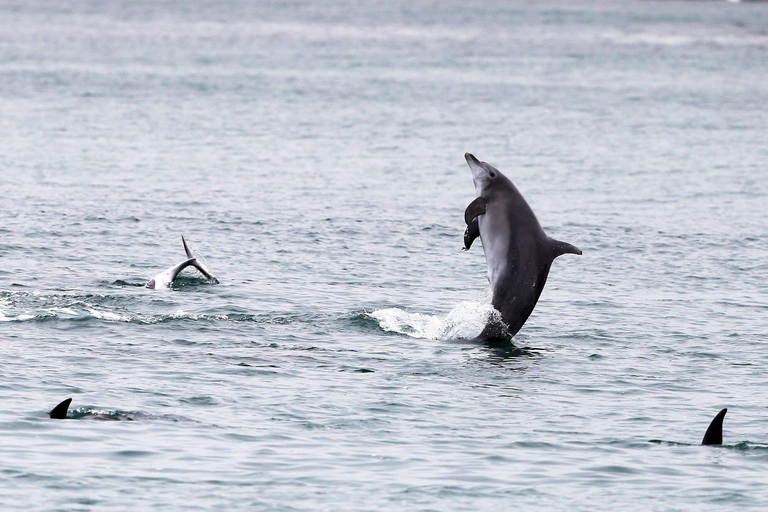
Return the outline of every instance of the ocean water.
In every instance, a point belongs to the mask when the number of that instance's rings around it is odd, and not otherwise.
[[[4,510],[404,510],[765,510],[768,495],[768,4],[723,2],[265,1],[54,2],[0,0],[0,506]],[[481,245],[462,253],[463,209],[475,196],[466,151],[496,166],[518,185],[548,234],[584,250],[555,260],[544,294],[512,346],[482,346],[457,341],[478,334],[491,311]],[[221,282],[213,286],[189,270],[168,290],[146,290],[149,278],[185,258],[181,234]],[[711,417],[727,406],[723,447],[698,447]],[[69,420],[50,420],[47,411],[72,396]]]

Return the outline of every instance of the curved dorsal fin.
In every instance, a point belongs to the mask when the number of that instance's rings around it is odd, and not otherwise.
[[[716,415],[710,424],[705,434],[701,444],[704,445],[722,445],[722,426],[724,417],[727,412],[727,408],[724,408]]]
[[[73,398],[68,398],[60,403],[50,411],[49,415],[51,419],[65,419],[68,411],[69,406]]]

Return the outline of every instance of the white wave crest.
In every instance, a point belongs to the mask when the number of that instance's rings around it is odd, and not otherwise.
[[[500,321],[500,314],[490,304],[477,302],[461,302],[444,317],[419,313],[412,313],[399,308],[391,308],[374,311],[368,315],[378,321],[382,329],[418,338],[445,340],[476,337],[489,321]]]
[[[114,312],[109,311],[105,311],[89,308],[88,313],[95,318],[109,321],[124,322],[129,322],[133,320],[133,316],[128,314],[118,314]]]

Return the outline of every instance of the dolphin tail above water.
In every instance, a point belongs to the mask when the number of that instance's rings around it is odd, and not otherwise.
[[[73,398],[68,398],[60,403],[49,412],[50,419],[66,419],[67,412],[70,404]]]
[[[188,258],[195,260],[189,264],[193,266],[201,272],[210,282],[214,284],[218,284],[219,282],[208,270],[202,262],[193,254],[188,245],[183,235],[182,236],[182,240],[184,248]]]
[[[513,183],[496,168],[466,152],[465,158],[471,170],[477,197],[465,210],[465,222],[467,226],[464,236],[464,250],[469,250],[474,240],[480,237],[487,262],[487,277],[492,290],[492,305],[501,315],[501,322],[490,322],[477,339],[489,341],[511,339],[521,328],[533,310],[544,287],[551,265],[555,258],[564,254],[582,254],[581,250],[571,244],[552,239],[544,232],[532,210]]]
[[[183,246],[188,259],[174,266],[167,269],[150,280],[146,285],[147,288],[154,289],[168,287],[177,277],[181,271],[190,266],[194,267],[199,271],[213,284],[218,284],[219,282],[208,270],[203,263],[196,258],[190,249],[184,237],[182,236]]]
[[[183,235],[181,236],[185,252],[188,258],[195,258],[194,254],[193,253],[189,247]]]
[[[727,408],[724,408],[714,417],[707,430],[701,443],[701,445],[722,445],[722,427],[724,418],[727,412]]]

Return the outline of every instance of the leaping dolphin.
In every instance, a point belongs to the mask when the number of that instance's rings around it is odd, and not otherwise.
[[[193,266],[198,270],[213,284],[218,284],[219,282],[193,254],[189,248],[183,236],[182,240],[186,254],[188,259],[174,266],[167,269],[150,280],[145,287],[152,289],[167,288],[176,278],[180,272],[189,266]]]
[[[530,207],[512,182],[494,167],[485,162],[481,162],[470,153],[466,153],[465,158],[472,172],[477,197],[465,210],[466,230],[464,236],[464,249],[468,250],[479,235],[487,261],[487,277],[492,290],[492,305],[501,315],[501,324],[489,322],[477,339],[484,340],[510,340],[522,327],[533,310],[545,284],[553,259],[567,253],[582,255],[582,251],[570,244],[552,239],[546,235]]]

